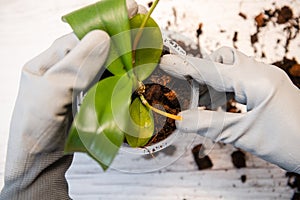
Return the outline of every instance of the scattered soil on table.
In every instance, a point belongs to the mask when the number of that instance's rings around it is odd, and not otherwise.
[[[270,63],[280,68],[286,72],[294,84],[300,89],[300,61],[290,57],[288,54],[290,50],[292,42],[299,46],[300,45],[298,41],[300,29],[300,15],[296,16],[291,7],[287,6],[277,7],[275,3],[273,3],[271,8],[266,9],[259,13],[252,19],[248,18],[254,13],[245,13],[239,12],[238,15],[245,20],[252,20],[256,25],[256,30],[249,36],[249,41],[258,57],[263,58],[268,58],[268,52],[262,52],[258,54],[258,47],[263,47],[267,41],[263,41],[261,36],[264,31],[269,31],[273,28],[281,32],[280,36],[275,41],[277,45],[275,48],[284,47],[284,52],[281,57],[279,57],[277,62]],[[287,173],[288,181],[288,185],[295,190],[292,200],[300,200],[300,175],[293,173]],[[246,156],[242,151],[238,150],[231,154],[233,165],[237,168],[242,168],[246,167]],[[195,146],[192,150],[195,162],[200,169],[205,168],[201,166],[203,163],[201,159],[199,159],[199,154],[203,150],[199,150],[202,148],[201,144]],[[184,42],[178,41],[176,42],[185,49],[190,54],[201,58],[200,42],[197,49],[187,49],[190,47],[186,47]],[[240,113],[242,111],[236,107],[236,103],[233,99],[227,102],[226,112]],[[203,34],[203,27],[205,24],[199,23],[195,23],[195,36],[198,40]],[[232,37],[233,46],[237,48],[238,37],[239,33],[235,31]],[[247,175],[242,175],[240,179],[243,184],[247,179]],[[228,30],[220,29],[220,33],[224,33]],[[171,25],[171,21],[166,28],[168,30]],[[210,159],[209,159],[208,163],[212,163]]]
[[[300,175],[296,173],[291,172],[287,172],[286,175],[288,178],[288,184],[287,182],[288,186],[289,186],[294,189],[297,189],[300,193]]]
[[[246,182],[247,178],[247,176],[245,175],[243,175],[239,178],[241,178],[241,182],[244,183]]]
[[[289,59],[285,57],[284,56],[283,60],[274,63],[272,64],[280,68],[286,72],[294,84],[299,88],[300,88],[300,64],[294,59]]]
[[[199,23],[198,28],[196,31],[196,36],[198,39],[203,32],[202,29],[203,23]]]
[[[250,40],[255,52],[256,52],[256,48],[253,44],[260,42],[258,36],[261,31],[270,23],[271,23],[275,26],[282,26],[282,32],[286,34],[286,40],[284,45],[285,51],[285,57],[287,53],[288,53],[290,44],[291,41],[295,39],[298,35],[300,30],[299,29],[299,16],[295,16],[292,10],[289,6],[283,6],[283,7],[271,9],[267,9],[257,15],[254,20],[255,20],[256,26],[256,31],[253,35],[252,33]],[[279,44],[280,43],[280,39],[278,39],[277,43]]]
[[[245,21],[247,19],[247,15],[241,12],[239,14],[240,18],[241,16]]]
[[[295,192],[291,200],[300,200],[300,192]]]
[[[152,6],[153,2],[151,1],[152,2],[148,2],[148,7],[150,8]]]
[[[213,164],[209,156],[204,154],[204,150],[205,150],[203,145],[201,144],[197,144],[199,145],[194,146],[192,150],[192,155],[193,153],[194,160],[197,165],[199,170],[201,170],[208,169],[213,167]]]
[[[287,185],[293,189],[294,189],[294,194],[292,198],[292,200],[300,200],[300,175],[296,173],[291,172],[287,172],[286,175],[288,178]]]
[[[246,158],[245,153],[241,152],[243,151],[238,150],[236,151],[234,151],[231,155],[233,165],[237,168],[245,168],[246,166]]]
[[[234,35],[232,40],[233,42],[233,47],[236,48],[237,48],[236,43],[238,40],[238,32],[236,31],[235,30]]]

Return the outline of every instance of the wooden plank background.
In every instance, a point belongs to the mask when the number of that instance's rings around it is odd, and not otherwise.
[[[157,168],[157,163],[143,157],[135,158],[118,157],[114,164],[115,168],[103,173],[99,166],[92,160],[83,154],[76,154],[74,162],[67,175],[70,186],[70,193],[74,199],[103,199],[156,200],[169,199],[173,200],[210,199],[290,199],[293,194],[293,190],[287,186],[287,179],[283,170],[247,153],[247,168],[237,169],[233,167],[230,156],[235,149],[229,145],[215,145],[209,153],[214,168],[208,170],[198,171],[191,153],[191,147],[203,139],[192,134],[182,138],[183,145],[178,146],[173,157],[163,153],[159,154],[155,159],[162,162],[179,158],[177,161],[156,171],[144,173],[126,173],[119,170],[144,171],[144,168]],[[48,47],[58,37],[71,31],[67,25],[61,22],[60,16],[84,5],[95,2],[91,0],[64,1],[54,0],[35,1],[31,0],[1,0],[0,13],[0,53],[1,57],[0,90],[2,94],[0,98],[0,136],[0,189],[3,185],[4,167],[9,125],[15,99],[17,94],[21,67],[30,59]],[[223,45],[232,46],[232,38],[235,31],[239,32],[237,47],[247,54],[267,62],[273,62],[282,57],[282,48],[273,48],[275,36],[284,38],[286,34],[279,30],[272,31],[272,26],[259,36],[265,43],[257,48],[259,52],[255,54],[248,37],[255,32],[254,17],[262,11],[277,6],[288,5],[292,7],[295,15],[300,15],[300,4],[298,0],[279,1],[265,0],[217,0],[213,1],[203,0],[162,0],[155,11],[153,16],[162,27],[178,33],[194,42],[196,41],[195,32],[199,23],[203,22],[203,34],[200,41],[206,54]],[[299,48],[300,48],[299,36],[293,41],[288,57],[294,57],[300,62]],[[247,13],[247,20],[240,18],[239,12]],[[266,51],[267,57],[261,59],[259,55],[262,51]],[[246,175],[247,179],[244,184],[241,180],[241,175]],[[138,0],[141,4],[146,5],[150,1],[144,0]],[[185,153],[181,156],[175,153],[180,150]],[[206,144],[212,147],[212,142]]]

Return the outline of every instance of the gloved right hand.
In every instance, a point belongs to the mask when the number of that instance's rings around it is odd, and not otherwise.
[[[236,147],[247,151],[281,167],[289,171],[300,173],[300,90],[293,84],[284,71],[274,66],[258,62],[251,58],[234,49],[228,48],[222,48],[212,54],[209,58],[201,59],[187,56],[185,57],[174,55],[165,55],[161,60],[160,66],[163,70],[176,77],[183,78],[190,76],[199,82],[210,86],[216,90],[222,92],[233,92],[235,96],[236,101],[246,105],[247,109],[247,113],[231,113],[219,111],[199,110],[187,110],[180,113],[184,120],[176,122],[177,128],[184,132],[196,132],[215,141],[219,141],[232,144]]]

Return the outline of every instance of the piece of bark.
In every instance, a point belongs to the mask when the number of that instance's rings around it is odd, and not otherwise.
[[[246,166],[246,158],[245,153],[241,152],[243,151],[238,150],[236,151],[234,151],[231,155],[233,165],[237,168],[245,168]]]
[[[210,156],[204,155],[204,146],[201,144],[197,144],[199,145],[194,146],[192,150],[192,152],[195,162],[197,165],[199,170],[201,170],[208,169],[213,167],[213,163],[209,157]]]

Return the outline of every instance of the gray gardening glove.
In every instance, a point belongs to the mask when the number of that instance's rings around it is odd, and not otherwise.
[[[25,65],[22,72],[19,92],[12,119],[9,138],[5,171],[5,184],[0,196],[0,200],[36,200],[69,199],[67,182],[65,178],[65,173],[71,164],[73,155],[64,155],[63,149],[68,130],[72,119],[71,107],[72,99],[72,93],[86,89],[91,83],[102,66],[106,59],[110,44],[110,38],[104,31],[92,31],[83,38],[80,42],[74,34],[69,34],[59,39],[46,51]],[[133,0],[127,0],[128,16],[132,17],[138,13],[144,13],[148,11],[145,8],[139,5]]]
[[[232,144],[236,147],[243,149],[283,168],[289,171],[300,173],[300,90],[293,84],[284,71],[274,66],[258,62],[234,49],[228,48],[222,48],[212,54],[209,58],[203,59],[191,57],[182,57],[174,55],[165,55],[161,60],[160,67],[165,71],[176,77],[183,78],[187,76],[191,76],[200,83],[204,83],[221,92],[230,92],[234,92],[236,101],[246,105],[248,111],[244,113],[230,113],[221,111],[199,110],[187,110],[180,113],[183,117],[183,121],[177,121],[177,128],[185,132],[196,132],[201,135],[210,138],[215,141],[219,141]]]
[[[140,5],[139,5],[133,0],[126,0],[127,10],[128,8],[128,14],[129,18],[130,18],[136,15],[137,13],[142,14],[146,14],[148,12],[146,8],[144,6]]]
[[[110,39],[107,33],[98,30],[88,33],[80,42],[73,33],[64,36],[56,40],[50,48],[26,64],[23,69],[20,84],[19,92],[15,106],[11,123],[7,154],[5,170],[5,184],[0,196],[0,200],[36,200],[69,199],[67,182],[65,178],[65,173],[69,167],[72,161],[72,155],[64,155],[63,149],[69,126],[72,119],[72,112],[71,107],[73,91],[79,91],[85,89],[95,77],[105,61],[108,54],[110,43]]]

